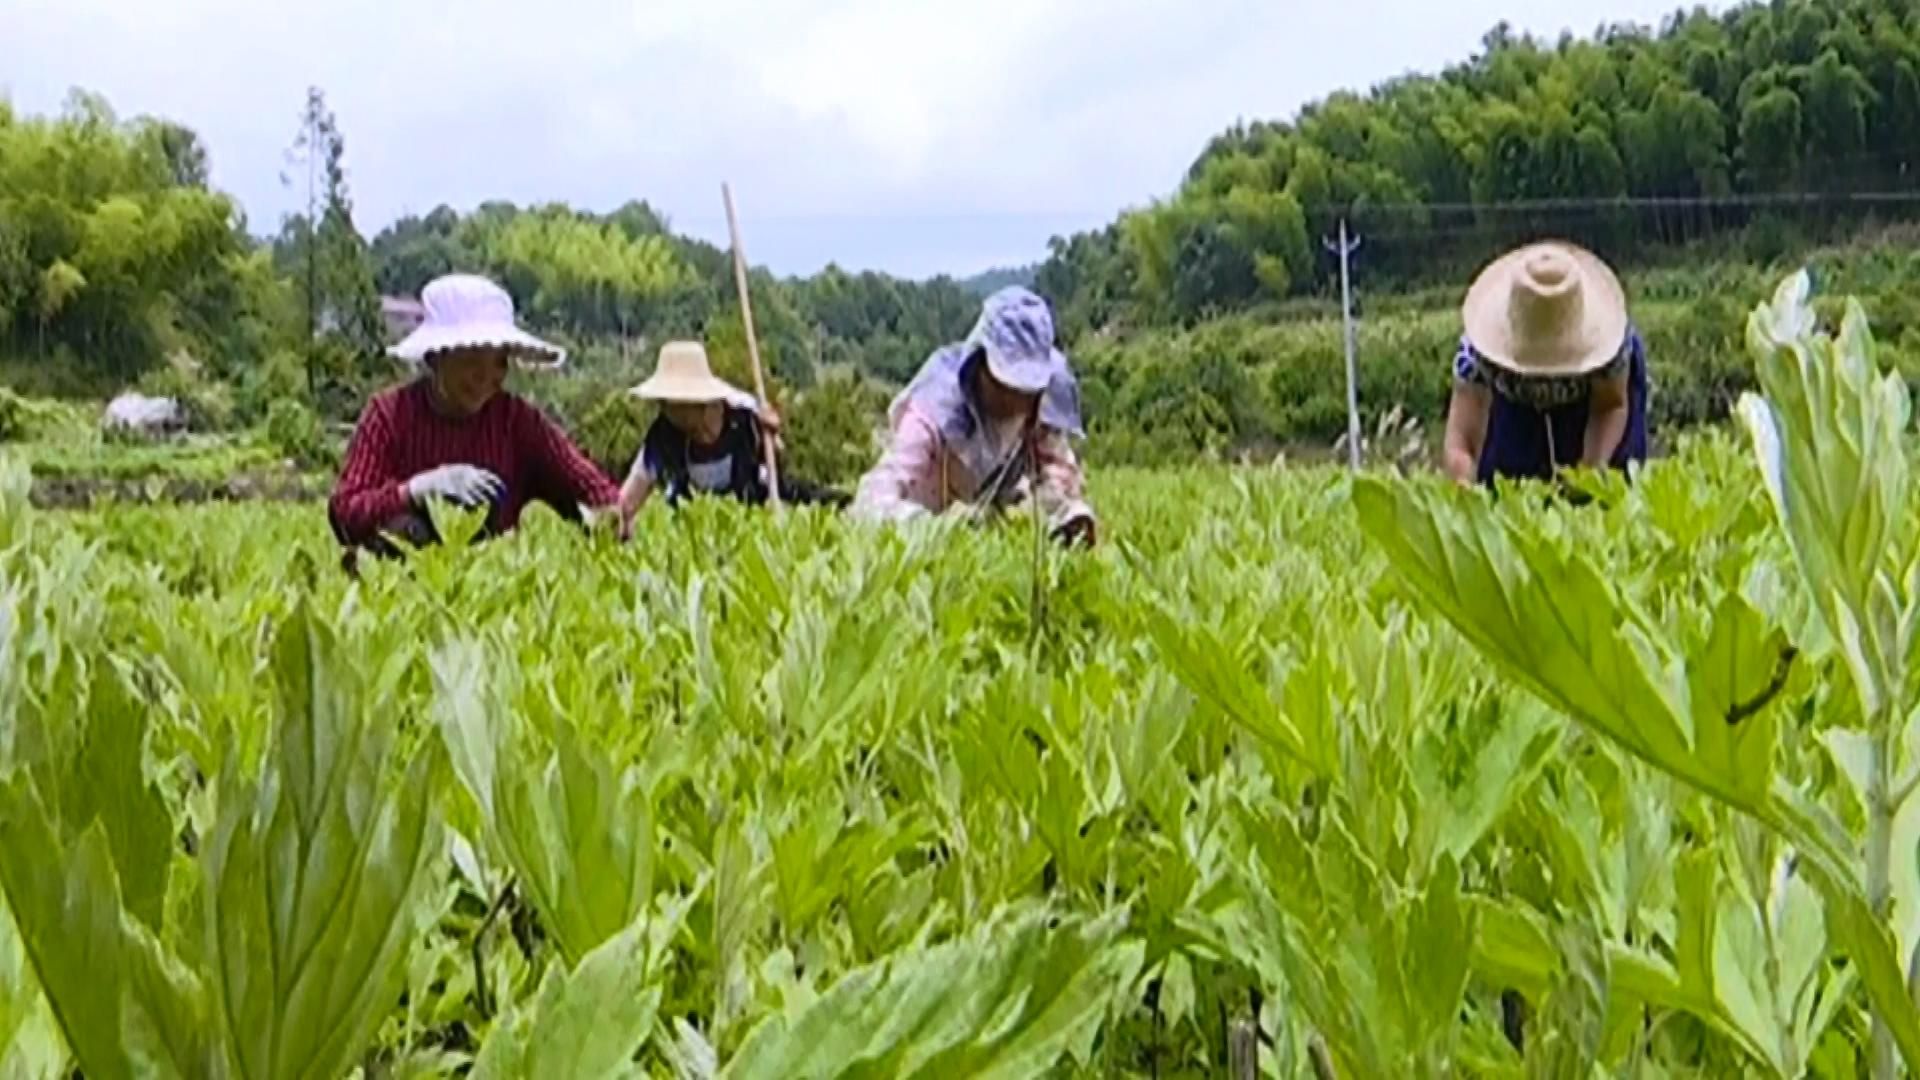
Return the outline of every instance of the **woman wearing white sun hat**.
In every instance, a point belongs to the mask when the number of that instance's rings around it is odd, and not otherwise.
[[[1624,468],[1648,456],[1648,376],[1644,343],[1629,318],[1624,292],[1616,275],[1596,255],[1569,243],[1551,242],[1527,246],[1497,259],[1474,281],[1463,306],[1464,337],[1456,358],[1445,440],[1445,468],[1461,484],[1490,483],[1497,477],[1552,478],[1562,467]]]
[[[329,504],[329,517],[341,543],[390,555],[395,550],[382,534],[395,533],[417,544],[436,540],[423,506],[440,498],[466,506],[491,504],[488,533],[511,531],[529,501],[544,501],[568,519],[618,503],[618,489],[539,409],[502,389],[511,362],[550,367],[564,363],[565,352],[517,327],[511,297],[491,281],[472,275],[447,275],[422,289],[423,322],[391,352],[423,370],[420,378],[374,397],[364,410],[350,442],[341,475]]]
[[[769,490],[763,432],[779,433],[781,420],[771,408],[760,408],[755,398],[714,375],[703,344],[677,340],[661,347],[654,375],[628,392],[635,397],[659,404],[660,412],[650,427],[620,492],[620,510],[628,522],[655,490],[662,491],[671,505],[693,495],[720,495],[755,504],[767,501]],[[845,498],[784,476],[781,480],[781,498],[795,503],[842,502]]]

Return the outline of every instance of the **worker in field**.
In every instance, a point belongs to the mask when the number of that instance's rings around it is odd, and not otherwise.
[[[693,495],[716,495],[755,504],[767,501],[770,489],[765,440],[778,437],[781,421],[777,412],[713,374],[704,346],[697,342],[669,342],[661,348],[653,375],[628,393],[659,405],[659,413],[649,428],[622,488],[619,503],[623,521],[629,522],[654,491],[661,491],[671,505]],[[843,503],[846,497],[782,476],[779,483],[783,500],[798,503]]]
[[[435,499],[467,507],[490,506],[486,536],[513,530],[528,502],[544,501],[569,520],[613,519],[603,512],[618,504],[619,489],[537,407],[502,389],[511,362],[558,367],[566,353],[517,327],[511,297],[493,282],[471,275],[448,275],[429,283],[421,293],[425,319],[391,352],[421,370],[418,379],[375,396],[366,407],[351,438],[341,474],[329,504],[329,520],[343,545],[393,555],[392,534],[417,545],[438,541],[425,507]]]
[[[1082,436],[1078,388],[1064,355],[1056,348],[1052,316],[1044,300],[1026,288],[1010,287],[990,296],[966,341],[937,350],[889,408],[890,436],[880,461],[860,482],[852,513],[871,520],[895,520],[954,511],[982,517],[1034,498],[1053,537],[1068,544],[1092,544],[1096,537],[1095,517],[1083,497],[1081,469],[1068,439]]]
[[[1500,257],[1474,281],[1463,306],[1464,338],[1455,362],[1444,449],[1446,471],[1462,484],[1490,483],[1497,477],[1549,479],[1565,467],[1626,468],[1629,462],[1644,461],[1648,452],[1648,377],[1644,343],[1630,319],[1618,276],[1595,255],[1574,245],[1554,242],[1531,245]]]

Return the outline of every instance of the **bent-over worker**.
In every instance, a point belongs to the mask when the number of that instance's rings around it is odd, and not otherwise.
[[[341,475],[329,504],[329,518],[341,543],[389,555],[397,551],[383,534],[398,535],[417,545],[438,541],[424,506],[440,498],[467,507],[491,504],[486,535],[513,530],[529,501],[545,501],[566,519],[579,521],[590,511],[615,506],[620,494],[612,482],[537,407],[502,389],[511,360],[556,366],[564,362],[565,352],[517,327],[511,297],[491,281],[471,275],[448,275],[431,282],[422,291],[424,322],[391,351],[399,358],[425,368],[421,378],[376,395],[365,408],[350,441]]]
[[[1488,267],[1473,284],[1463,306],[1464,338],[1454,363],[1454,380],[1445,434],[1445,468],[1461,484],[1491,483],[1495,477],[1550,479],[1564,467],[1624,468],[1648,455],[1648,375],[1644,343],[1630,320],[1624,292],[1614,272],[1594,254],[1569,243],[1538,243],[1507,254]]]
[[[1096,535],[1095,518],[1083,495],[1082,472],[1068,439],[1083,436],[1077,383],[1055,341],[1052,316],[1044,300],[1026,288],[1010,287],[990,295],[974,328],[963,342],[937,350],[889,408],[890,438],[879,463],[861,480],[852,513],[873,520],[898,520],[963,506],[975,512],[994,512],[1033,497],[1057,540],[1092,544]]]
[[[770,408],[761,408],[755,398],[714,375],[702,343],[682,341],[663,344],[652,376],[628,392],[635,397],[660,404],[659,414],[650,426],[620,492],[620,510],[628,522],[655,490],[661,490],[671,505],[694,495],[728,496],[754,505],[767,502],[771,485],[765,459],[765,436],[780,432],[781,418]],[[846,501],[842,497],[784,476],[780,478],[781,498],[797,503]]]

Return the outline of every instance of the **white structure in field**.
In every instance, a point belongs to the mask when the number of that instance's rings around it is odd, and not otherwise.
[[[174,398],[151,397],[126,391],[107,404],[103,417],[103,426],[110,429],[123,429],[152,434],[183,430],[186,425],[185,412]]]

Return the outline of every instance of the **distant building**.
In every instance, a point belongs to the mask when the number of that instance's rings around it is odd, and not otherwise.
[[[415,329],[424,320],[424,308],[418,301],[407,298],[382,296],[380,300],[381,312],[389,342],[395,343]]]

